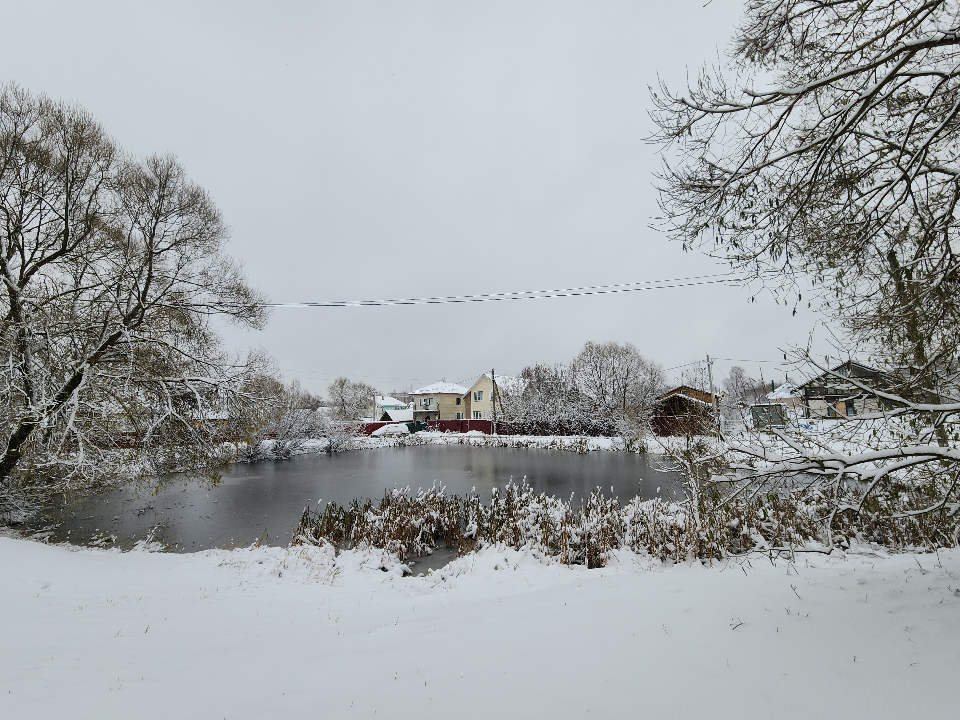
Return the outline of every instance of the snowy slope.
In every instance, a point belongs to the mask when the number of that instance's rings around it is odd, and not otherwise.
[[[310,717],[485,718],[493,717],[862,718],[952,716],[960,661],[956,648],[960,617],[960,552],[914,556],[800,557],[795,567],[755,557],[749,565],[667,567],[624,553],[612,568],[588,570],[546,563],[523,552],[484,550],[427,577],[402,577],[396,564],[380,570],[380,556],[350,552],[336,557],[324,549],[212,551],[190,555],[79,550],[0,537],[0,706],[9,718],[243,718]]]

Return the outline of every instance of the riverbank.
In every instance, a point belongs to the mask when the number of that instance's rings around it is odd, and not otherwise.
[[[639,452],[641,448],[632,448],[620,437],[498,435],[488,435],[475,431],[464,433],[447,433],[428,431],[422,431],[414,434],[391,436],[360,436],[354,439],[354,449],[358,450],[429,445],[468,445],[476,447],[515,448],[560,450],[584,453],[597,451],[632,452]],[[308,440],[298,449],[297,454],[326,452],[327,443],[326,439]]]
[[[606,569],[588,570],[540,560],[527,552],[490,548],[464,557],[426,577],[403,577],[401,566],[372,553],[266,547],[187,554],[85,550],[0,537],[0,628],[7,650],[0,655],[0,694],[9,715],[21,718],[211,717],[246,718],[335,714],[362,717],[555,717],[706,716],[724,718],[888,717],[952,713],[954,679],[960,667],[954,641],[960,629],[960,551],[892,556],[870,547],[853,554],[799,556],[795,565],[755,556],[750,562],[670,565],[621,551]]]

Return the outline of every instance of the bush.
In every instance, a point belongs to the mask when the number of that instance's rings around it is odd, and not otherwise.
[[[516,548],[528,548],[566,564],[586,565],[591,568],[606,566],[612,551],[622,548],[672,562],[718,559],[758,551],[772,554],[791,553],[807,549],[830,552],[829,537],[822,519],[829,516],[829,501],[818,493],[770,494],[749,499],[725,500],[715,491],[702,492],[696,510],[688,503],[636,497],[624,504],[595,490],[581,506],[511,483],[501,492],[495,489],[490,502],[484,505],[477,494],[450,496],[435,488],[412,495],[406,490],[392,490],[378,503],[356,500],[346,508],[330,502],[322,512],[305,509],[294,532],[292,545],[332,543],[340,548],[376,548],[404,558],[426,554],[441,543],[463,554],[493,543]],[[858,523],[849,518],[838,518],[831,536],[846,548],[852,540],[880,542],[890,547],[956,546],[958,534],[923,518],[899,519],[866,514]]]

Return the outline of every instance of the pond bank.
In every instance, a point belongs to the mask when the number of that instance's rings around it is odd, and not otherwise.
[[[392,488],[427,489],[435,485],[450,494],[466,495],[475,490],[486,502],[494,488],[526,481],[535,491],[577,502],[599,486],[607,496],[619,496],[625,501],[639,494],[647,498],[667,495],[674,487],[672,474],[663,470],[658,456],[619,452],[574,453],[548,449],[487,447],[466,443],[432,443],[374,448],[361,452],[302,454],[288,460],[236,464],[216,487],[188,477],[175,477],[159,488],[127,486],[53,507],[28,523],[28,530],[45,533],[51,541],[128,548],[145,539],[159,542],[178,552],[245,546],[257,540],[270,545],[286,545],[305,507],[330,502],[347,505],[354,499],[379,499]]]

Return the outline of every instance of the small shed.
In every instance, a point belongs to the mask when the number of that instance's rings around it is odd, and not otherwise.
[[[765,403],[763,404],[755,404],[750,406],[750,412],[754,427],[760,430],[773,427],[785,427],[787,424],[787,409],[784,403]]]
[[[660,396],[652,423],[654,432],[659,436],[692,435],[704,435],[714,433],[715,423],[712,397],[709,392],[689,386],[682,385],[672,389]]]

